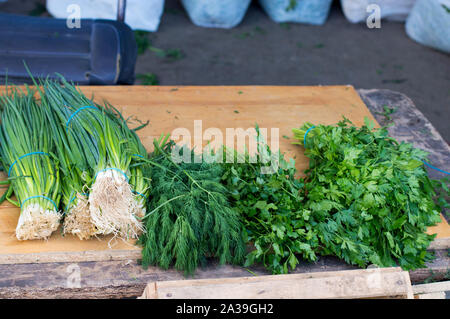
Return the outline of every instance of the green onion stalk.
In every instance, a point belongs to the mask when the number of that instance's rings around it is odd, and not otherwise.
[[[94,183],[93,183],[89,197],[91,217],[99,230],[105,234],[111,233],[118,234],[122,237],[129,238],[137,238],[143,229],[142,224],[134,213],[134,197],[129,180],[130,173],[129,169],[132,159],[132,154],[127,146],[128,142],[120,130],[120,126],[109,118],[103,111],[103,143],[105,143],[107,152],[106,161],[100,161],[97,170]]]
[[[0,102],[2,106],[0,136],[2,165],[8,173],[12,189],[18,201],[10,198],[12,191],[7,192],[6,199],[21,208],[16,230],[16,237],[20,240],[46,239],[58,228],[61,218],[61,214],[58,209],[61,195],[61,189],[59,171],[57,158],[54,156],[55,146],[50,136],[49,128],[45,113],[34,98],[35,91],[26,86],[24,90],[12,86],[5,94],[0,97]]]
[[[86,182],[83,189],[89,190],[88,201],[91,222],[95,227],[96,235],[114,234],[116,236],[124,238],[137,238],[143,230],[142,222],[135,215],[134,195],[129,181],[130,169],[133,159],[129,141],[124,133],[124,128],[115,120],[111,118],[110,111],[100,105],[96,104],[85,96],[73,85],[61,78],[62,86],[58,89],[64,100],[59,106],[61,119],[60,123],[66,132],[69,141],[76,140],[81,148],[89,148],[84,152],[87,162],[86,168],[79,166],[82,178]]]
[[[150,185],[151,179],[146,176],[150,176],[150,166],[147,161],[148,161],[149,157],[147,152],[136,133],[136,131],[146,126],[148,122],[141,125],[134,129],[130,129],[128,124],[129,120],[125,120],[121,113],[109,103],[105,103],[105,108],[109,113],[111,118],[121,127],[121,131],[128,143],[129,152],[132,160],[129,167],[130,174],[129,181],[134,197],[133,210],[138,219],[142,221],[146,213],[147,200],[148,200],[150,192]]]
[[[88,198],[89,186],[91,185],[94,175],[94,170],[91,164],[97,162],[100,153],[95,140],[79,123],[71,123],[72,127],[70,130],[66,128],[67,121],[73,113],[75,109],[67,106],[74,102],[72,96],[67,92],[67,88],[61,86],[58,82],[46,80],[40,83],[42,88],[41,92],[41,103],[47,114],[52,137],[57,147],[56,155],[58,156],[60,165],[62,189],[62,202],[64,209],[64,215],[63,230],[64,234],[70,234],[78,236],[81,240],[90,238],[96,234],[97,230],[91,218],[90,214]]]

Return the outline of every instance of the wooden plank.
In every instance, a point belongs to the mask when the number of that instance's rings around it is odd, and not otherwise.
[[[405,271],[403,271],[403,274],[406,285],[407,291],[406,299],[414,299],[414,295],[413,293],[411,281],[410,277],[409,272]]]
[[[72,262],[87,261],[116,260],[121,260],[140,257],[140,248],[134,245],[134,241],[125,241],[121,239],[113,239],[112,236],[96,239],[81,241],[76,236],[70,235],[62,236],[61,229],[57,230],[47,241],[18,241],[15,236],[15,229],[19,213],[19,209],[15,207],[1,207],[0,212],[0,264],[23,263],[46,262],[61,262],[68,261]]]
[[[450,292],[450,281],[444,281],[442,282],[437,282],[425,284],[421,284],[412,286],[412,289],[416,299],[446,299],[446,292]]]
[[[50,288],[26,288],[18,287],[0,288],[0,298],[5,299],[112,299],[135,298],[141,294],[145,287],[145,284],[141,284],[137,289],[135,284],[129,284],[118,286],[108,285],[101,287],[73,288],[60,287]]]
[[[130,259],[136,260],[141,258],[141,251],[139,247],[135,246],[131,249],[127,250],[121,250],[109,248],[102,243],[95,248],[102,250],[93,250],[50,252],[29,253],[19,254],[10,254],[0,255],[0,264],[16,264],[39,263],[64,262],[105,261],[127,260]]]
[[[142,297],[144,299],[304,299],[309,298],[313,299],[324,298],[362,298],[396,296],[406,297],[407,291],[407,287],[397,287],[403,276],[398,274],[387,274],[383,276],[383,283],[392,288],[396,285],[394,290],[382,289],[369,289],[367,286],[367,276],[358,275],[354,275],[346,277],[340,276],[321,278],[287,278],[287,280],[278,277],[275,281],[268,278],[260,278],[257,281],[252,278],[244,277],[237,280],[220,279],[203,282],[188,281],[172,282],[155,282],[148,285]]]
[[[428,249],[431,250],[437,250],[450,249],[450,239],[449,237],[445,238],[440,238],[436,237],[431,243]]]
[[[416,285],[412,286],[412,287],[414,294],[423,294],[439,292],[444,292],[449,291],[450,293],[450,281],[444,281],[442,282],[437,282],[433,283]]]
[[[435,259],[432,261],[426,263],[426,267],[410,271],[410,277],[413,284],[419,284],[431,279],[437,281],[448,280],[450,272],[450,257],[447,249],[445,250],[438,250],[434,251]]]
[[[446,299],[446,295],[445,292],[436,292],[432,293],[422,294],[416,296],[417,298],[415,299]]]
[[[311,298],[315,299],[332,298],[391,298],[395,297],[406,298],[412,298],[411,290],[408,273],[398,268],[353,270],[348,271],[282,275],[254,277],[228,278],[199,280],[190,280],[155,282],[149,283],[142,297],[144,299],[267,299],[300,299]]]

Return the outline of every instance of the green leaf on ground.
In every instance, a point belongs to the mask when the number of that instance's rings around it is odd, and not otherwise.
[[[159,85],[159,81],[157,77],[154,73],[146,73],[142,74],[137,74],[136,77],[139,81],[140,79],[142,85]]]

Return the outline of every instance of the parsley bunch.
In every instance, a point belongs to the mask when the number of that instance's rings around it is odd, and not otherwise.
[[[310,122],[305,124],[299,129],[292,129],[299,145],[306,143],[305,155],[311,160],[307,174],[305,210],[311,217],[310,223],[318,233],[321,248],[320,253],[324,255],[333,254],[349,263],[365,267],[369,262],[382,267],[399,265],[406,270],[422,267],[431,255],[426,249],[435,236],[426,234],[427,228],[436,224],[440,220],[438,208],[432,199],[435,195],[432,184],[422,163],[427,156],[426,152],[413,148],[412,144],[399,143],[389,136],[386,128],[374,129],[374,124],[366,118],[365,125],[360,128],[354,127],[349,120],[345,119],[336,126],[319,125],[309,131],[305,139],[305,132],[313,126]]]
[[[318,239],[312,226],[309,222],[310,212],[303,210],[302,198],[303,181],[295,178],[296,170],[294,160],[287,162],[281,154],[276,157],[280,160],[277,167],[271,171],[262,172],[262,168],[269,168],[270,163],[264,163],[261,156],[263,152],[272,159],[272,152],[267,144],[260,144],[258,147],[259,153],[251,156],[247,153],[239,154],[234,151],[234,162],[225,164],[225,172],[222,178],[224,184],[231,193],[231,201],[235,209],[240,215],[247,234],[247,242],[252,243],[255,249],[247,254],[245,266],[249,266],[258,261],[274,274],[287,273],[290,267],[293,271],[298,263],[298,255],[302,256],[306,260],[317,260],[314,250],[317,245]],[[257,127],[258,137],[260,133]]]

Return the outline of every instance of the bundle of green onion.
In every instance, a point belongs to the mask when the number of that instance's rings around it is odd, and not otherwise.
[[[61,215],[58,209],[61,191],[58,164],[54,156],[55,146],[51,138],[44,109],[40,107],[34,98],[35,91],[27,87],[24,91],[12,86],[7,93],[0,97],[0,104],[2,104],[0,137],[1,146],[1,155],[3,167],[8,171],[8,177],[11,182],[12,190],[16,196],[17,202],[9,198],[11,191],[5,197],[12,203],[22,208],[16,229],[16,237],[21,240],[48,238],[59,226]]]
[[[58,83],[46,81],[42,83],[41,100],[42,106],[46,111],[49,121],[52,137],[58,146],[56,150],[60,165],[61,172],[62,192],[62,199],[64,210],[64,233],[76,235],[81,239],[87,239],[97,233],[97,229],[91,220],[88,201],[88,189],[92,182],[94,174],[94,169],[92,165],[97,162],[101,151],[98,147],[95,138],[86,131],[83,128],[79,123],[73,123],[77,130],[73,129],[69,130],[65,128],[68,118],[73,114],[73,110],[66,106],[75,103],[90,103],[90,101],[74,101],[69,91]],[[95,121],[91,122],[94,126]]]
[[[62,164],[64,189],[64,202],[66,209],[65,232],[75,234],[84,239],[98,234],[111,234],[125,238],[137,238],[143,230],[141,219],[145,213],[145,201],[149,186],[143,177],[140,159],[148,155],[134,132],[129,129],[126,122],[117,110],[108,105],[101,106],[86,97],[71,84],[61,78],[62,85],[56,82],[47,81],[43,83],[42,104],[46,106],[49,114],[53,113],[57,124],[52,128],[60,150],[58,155]]]
[[[128,145],[128,149],[131,154],[131,162],[129,166],[130,175],[129,176],[129,181],[135,198],[133,206],[134,214],[136,216],[141,220],[144,218],[146,210],[146,203],[150,193],[150,177],[150,171],[148,161],[148,153],[135,132],[148,124],[148,122],[143,124],[132,130],[128,126],[128,121],[124,119],[121,113],[111,105],[105,102],[105,111],[109,114],[111,119],[116,122],[121,127],[121,131]]]

